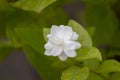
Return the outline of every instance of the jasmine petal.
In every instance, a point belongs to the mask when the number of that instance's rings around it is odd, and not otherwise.
[[[58,46],[56,46],[56,47],[52,49],[52,52],[53,56],[59,56],[62,52],[62,48]]]
[[[72,40],[77,40],[79,36],[76,32],[73,32],[71,39]]]
[[[76,53],[75,50],[64,50],[66,56],[71,57],[76,57]],[[69,53],[69,54],[68,55],[68,53]]]
[[[53,25],[50,31],[50,34],[47,35],[48,41],[45,45],[46,46],[44,46],[46,50],[45,51],[45,55],[50,56],[58,56],[59,59],[63,61],[64,61],[69,57],[73,58],[77,56],[77,55],[75,50],[81,47],[81,44],[80,43],[76,41],[78,39],[79,35],[75,32],[73,32],[72,28],[68,26],[61,25],[59,26]]]
[[[66,55],[62,53],[62,54],[58,56],[61,61],[65,61],[67,58],[67,56]]]
[[[46,43],[44,47],[48,50],[52,49],[54,46],[52,43],[48,42],[49,43]]]
[[[68,49],[73,50],[81,47],[81,44],[77,42],[73,41],[67,41],[64,45],[65,48]]]
[[[45,55],[50,56],[52,56],[51,50],[46,50],[45,53]]]

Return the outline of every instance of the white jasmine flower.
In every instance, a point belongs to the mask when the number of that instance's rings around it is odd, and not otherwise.
[[[75,32],[73,32],[72,28],[68,26],[61,25],[59,26],[53,25],[51,29],[50,34],[47,35],[48,41],[45,45],[45,50],[46,48],[45,53],[45,55],[52,56],[58,56],[60,60],[64,61],[69,57],[76,57],[77,55],[75,49],[77,49],[81,47],[81,44],[80,43],[76,41],[78,39],[79,35]]]

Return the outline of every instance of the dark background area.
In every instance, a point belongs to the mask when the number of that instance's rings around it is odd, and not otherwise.
[[[8,57],[8,58],[3,61],[0,65],[0,80],[40,80],[40,79],[37,73],[33,68],[29,62],[27,60],[25,54],[21,51],[16,51],[18,52],[14,52],[9,56]]]

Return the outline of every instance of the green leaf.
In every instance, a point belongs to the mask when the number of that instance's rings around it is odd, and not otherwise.
[[[43,35],[43,31],[41,30],[44,30],[36,27],[39,26],[35,24],[31,26],[36,26],[34,27],[30,27],[31,25],[28,27],[20,28],[16,27],[18,28],[15,28],[16,35],[18,36],[22,43],[26,44],[30,46],[37,51],[42,55],[44,55],[44,49],[45,41]],[[57,59],[58,61],[58,58],[54,57],[49,57],[50,60],[55,61]]]
[[[109,53],[107,55],[108,58],[111,58],[115,56],[120,56],[120,51],[118,50],[113,50],[109,51]]]
[[[28,59],[32,65],[36,70],[39,74],[43,80],[60,80],[61,72],[62,71],[57,71],[50,65],[52,65],[52,61],[48,59],[49,58],[44,55],[42,55],[36,51],[32,48],[28,46],[25,46],[23,47],[26,53],[25,53]]]
[[[25,10],[36,11],[36,12],[40,12],[45,8],[57,0],[33,0],[35,1],[31,0],[19,0],[21,1],[16,1],[18,2],[14,3],[14,6],[19,7]]]
[[[50,29],[48,28],[43,28],[43,32],[44,38],[47,43],[48,40],[47,36],[50,32]]]
[[[18,27],[18,28],[23,27],[21,28],[28,27],[33,27],[33,26],[33,25],[37,23],[37,21],[35,21],[36,17],[35,19],[36,15],[37,14],[30,12],[24,11],[20,9],[14,8],[12,8],[10,13],[6,15],[4,19],[3,20],[5,21],[4,25],[7,36],[11,42],[13,46],[13,47],[18,48],[21,46],[20,40],[19,39],[17,35],[16,36],[15,28]],[[35,25],[34,28],[35,27],[36,27]]]
[[[100,60],[101,62],[102,58],[100,51],[96,48],[94,47],[91,48],[82,48],[78,50],[77,51],[77,55],[75,59],[78,61],[81,61],[82,60],[95,58]]]
[[[41,27],[45,27],[48,28],[49,26],[49,28],[53,25],[62,25],[60,24],[66,25],[69,19],[68,15],[66,14],[62,8],[62,7],[59,2],[58,0],[57,1],[48,7],[46,8],[42,11],[41,12],[39,15],[39,22]],[[49,16],[48,14],[49,11]]]
[[[112,73],[114,74],[110,75],[110,78],[113,80],[120,80],[120,72],[116,72],[118,73]]]
[[[13,49],[11,46],[6,43],[4,43],[0,42],[0,62],[1,62],[8,57]]]
[[[8,18],[14,10],[12,10],[14,9],[10,7],[6,8],[8,9],[0,10],[0,38],[5,38],[6,36],[6,23],[9,19],[10,22],[10,18]]]
[[[91,37],[92,36],[93,36],[95,32],[96,28],[94,27],[87,27],[86,29]]]
[[[1,13],[0,13],[0,34],[0,38],[4,38],[6,36],[5,29],[6,28],[4,22],[2,21],[3,19],[3,17],[1,17],[2,16],[4,15],[1,15]]]
[[[104,5],[92,5],[88,4],[86,7],[84,15],[85,20],[85,24],[87,24],[87,26],[95,26],[96,28],[95,32],[92,38],[93,41],[95,46],[104,45],[108,45],[112,44],[113,38],[116,34],[115,33],[118,29],[118,20],[115,14],[111,9],[110,6]]]
[[[42,54],[44,53],[44,46],[45,42],[43,36],[42,29],[36,28],[15,28],[15,31],[18,37],[25,43],[29,45],[36,50]],[[37,26],[39,25],[35,25],[33,26]]]
[[[112,44],[111,45],[116,48],[120,48],[120,37],[118,37],[120,34],[120,30],[118,29],[115,33],[114,37],[113,38]]]
[[[88,76],[87,80],[105,80],[105,79],[95,73],[91,72],[90,71],[89,78]]]
[[[72,66],[74,67],[71,67],[64,71],[62,74],[61,80],[86,80],[88,78],[89,74],[89,69],[86,67],[81,68],[77,66]]]
[[[14,28],[7,27],[6,30],[7,35],[12,44],[13,47],[16,48],[20,48],[21,46],[21,45],[20,41],[15,32],[13,29]]]
[[[75,31],[78,35],[79,33],[79,37],[78,41],[81,43],[82,47],[92,47],[92,41],[87,31],[78,23],[73,20],[70,20],[68,23],[68,25],[72,27],[73,31]]]
[[[72,59],[68,59],[65,61],[59,61],[61,60],[55,61],[52,65],[53,67],[60,70],[63,70],[67,68],[76,64],[74,60]]]
[[[20,40],[16,34],[15,29],[16,28],[18,28],[23,27],[21,28],[28,27],[33,27],[33,25],[36,24],[37,20],[36,22],[34,21],[35,19],[36,14],[35,14],[31,12],[27,12],[20,9],[16,9],[16,7],[11,14],[8,15],[10,16],[7,16],[5,27],[6,27],[6,32],[7,36],[11,42],[13,46],[13,47],[18,48],[22,47],[21,46],[21,44]],[[34,26],[34,28],[35,27],[37,26]]]
[[[93,70],[97,70],[99,68],[100,62],[98,59],[88,59],[84,61],[84,65],[88,67]]]
[[[113,72],[120,72],[120,63],[118,61],[114,60],[105,60],[101,65],[99,69],[99,72],[104,73],[104,72],[108,73]]]

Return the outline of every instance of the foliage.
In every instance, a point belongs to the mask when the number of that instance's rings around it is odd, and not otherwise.
[[[0,0],[0,62],[1,62],[9,56],[12,51],[17,50],[20,48],[24,50],[26,56],[29,61],[41,77],[44,80],[119,80],[120,78],[120,65],[119,61],[114,59],[114,56],[120,56],[120,33],[119,18],[120,14],[117,13],[116,5],[120,5],[120,1],[116,0]],[[67,25],[71,27],[80,37],[79,36],[78,42],[80,42],[82,46],[80,49],[76,50],[77,54],[78,55],[74,58],[70,58],[65,61],[60,61],[58,58],[54,57],[49,57],[44,55],[44,45],[47,41],[47,35],[50,31],[50,27],[53,25]],[[77,1],[82,1],[86,6],[83,12],[84,17],[83,17],[82,21],[85,27],[81,25],[76,21],[72,19],[66,14],[65,14],[63,9],[62,8],[64,5],[76,2]]]

